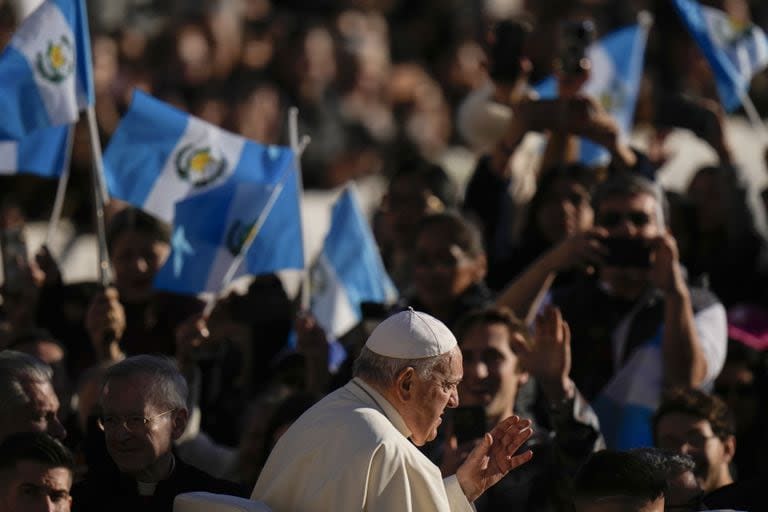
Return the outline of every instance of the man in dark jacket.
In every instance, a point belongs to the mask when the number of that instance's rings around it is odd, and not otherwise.
[[[76,485],[72,492],[75,511],[107,510],[116,511],[172,511],[174,498],[182,492],[200,491],[245,496],[248,491],[233,484],[213,477],[182,462],[172,451],[173,441],[179,438],[185,430],[189,415],[187,407],[187,384],[172,362],[155,356],[141,355],[126,359],[107,370],[101,397],[102,414],[98,423],[104,432],[108,452],[119,471],[91,472],[84,481]]]

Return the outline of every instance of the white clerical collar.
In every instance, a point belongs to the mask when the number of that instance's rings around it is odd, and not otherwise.
[[[393,425],[404,437],[409,438],[412,434],[402,417],[397,410],[384,396],[363,380],[355,376],[350,382],[349,389],[363,400],[367,399],[377,405]]]

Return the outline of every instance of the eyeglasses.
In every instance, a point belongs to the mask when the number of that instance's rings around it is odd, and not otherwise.
[[[623,222],[628,221],[636,227],[641,228],[647,226],[651,221],[651,217],[648,213],[640,211],[633,211],[624,213],[616,212],[607,212],[599,215],[597,224],[606,228],[612,228],[617,226]]]
[[[99,428],[103,431],[108,431],[112,432],[122,427],[132,433],[136,433],[145,429],[155,420],[159,418],[175,411],[177,409],[171,409],[151,417],[138,416],[112,416],[110,415],[99,417],[97,421]]]
[[[709,440],[718,436],[713,434],[708,436],[698,433],[692,433],[686,437],[664,436],[659,438],[659,447],[663,449],[674,450],[686,445],[694,449],[700,450],[704,448]]]

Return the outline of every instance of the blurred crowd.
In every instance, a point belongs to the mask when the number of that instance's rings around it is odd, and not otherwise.
[[[208,317],[199,298],[154,291],[151,281],[170,253],[170,226],[115,200],[107,206],[107,240],[114,286],[64,281],[53,250],[23,255],[24,225],[49,216],[56,184],[28,176],[0,176],[0,213],[5,272],[0,319],[0,441],[28,430],[46,431],[73,452],[74,510],[128,510],[126,503],[167,511],[175,493],[199,489],[248,496],[270,451],[287,426],[324,395],[350,380],[352,363],[373,327],[392,312],[410,306],[442,320],[457,336],[464,358],[464,381],[458,386],[461,406],[482,408],[483,428],[516,412],[535,421],[534,461],[477,504],[478,510],[570,510],[570,501],[624,493],[654,500],[662,491],[675,510],[748,507],[742,497],[761,494],[759,485],[735,491],[728,486],[765,481],[768,318],[766,243],[746,198],[754,192],[740,170],[708,65],[667,0],[318,0],[303,2],[288,0],[89,0],[97,114],[102,144],[107,144],[136,87],[216,125],[264,144],[286,144],[288,106],[300,108],[300,132],[312,138],[300,162],[306,189],[334,189],[351,180],[379,179],[385,191],[370,220],[383,260],[401,295],[396,305],[363,304],[363,322],[339,340],[331,339],[275,275],[253,277],[245,289],[221,297]],[[591,19],[597,37],[635,22],[641,9],[654,14],[634,122],[646,143],[631,146],[598,99],[579,94],[591,70],[580,60],[569,70],[567,30]],[[715,160],[694,172],[686,191],[663,191],[655,179],[666,158],[663,142],[674,129],[688,129],[710,147]],[[93,232],[88,127],[78,125],[64,212],[76,235]],[[467,454],[458,416],[423,451],[449,475]],[[717,0],[701,2],[724,10],[737,22],[768,26],[768,4],[758,0]],[[610,162],[595,168],[578,163],[578,136],[592,140],[610,152]],[[14,2],[0,1],[0,45],[7,43],[18,21]],[[530,87],[551,74],[557,76],[561,100],[541,102]],[[759,111],[768,113],[768,73],[755,76],[750,93]],[[616,407],[619,395],[648,411],[635,417]],[[342,345],[347,359],[328,364],[332,345]],[[156,487],[138,489],[141,502],[125,476]],[[183,476],[160,490],[169,473]],[[0,459],[15,455],[0,445]],[[627,441],[627,425],[639,435]],[[768,210],[768,189],[759,196]]]

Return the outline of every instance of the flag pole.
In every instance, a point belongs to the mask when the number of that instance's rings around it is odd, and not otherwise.
[[[52,212],[49,221],[44,245],[50,250],[52,241],[59,224],[63,207],[63,203],[70,173],[72,152],[74,139],[75,125],[71,124],[68,131],[65,150],[64,165],[58,182],[57,189]]]
[[[104,211],[104,203],[110,199],[105,182],[101,147],[96,120],[95,108],[90,104],[86,110],[88,122],[92,157],[92,183],[97,237],[98,241],[99,273],[99,282],[103,288],[107,288],[111,283],[111,275],[106,233]]]
[[[290,175],[288,166],[281,178],[276,185],[262,211],[254,224],[248,233],[241,248],[228,268],[222,279],[219,292],[225,289],[231,282],[242,263],[245,256],[258,235],[277,201],[284,187],[286,176]],[[214,293],[208,300],[202,314],[204,318],[208,318],[213,310],[217,299],[218,293]]]
[[[744,93],[741,98],[744,109],[750,122],[755,130],[759,133],[763,143],[768,142],[768,129],[764,121],[760,116],[752,100],[748,93]]]
[[[289,130],[289,142],[295,156],[297,173],[299,202],[299,211],[302,218],[304,217],[303,212],[304,195],[303,180],[301,165],[301,157],[305,148],[309,144],[310,140],[309,136],[305,136],[299,139],[298,124],[298,118],[299,112],[297,107],[293,106],[289,110],[288,116]],[[304,250],[304,267],[302,271],[300,305],[302,311],[308,311],[310,306],[310,280],[309,271],[307,263],[307,254]]]

